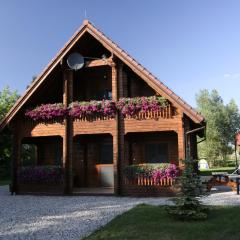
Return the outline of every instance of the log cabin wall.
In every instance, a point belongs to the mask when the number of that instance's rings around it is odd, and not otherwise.
[[[13,185],[16,190],[16,173],[19,166],[21,142],[24,138],[59,136],[62,140],[62,163],[65,170],[65,193],[71,193],[73,175],[76,186],[97,186],[94,170],[94,166],[98,160],[98,143],[82,141],[75,141],[78,136],[105,134],[111,135],[113,147],[114,183],[115,194],[121,193],[122,181],[122,169],[134,159],[138,163],[144,162],[146,141],[168,142],[169,160],[177,163],[186,156],[185,147],[186,142],[185,135],[186,131],[201,125],[205,119],[196,112],[150,73],[90,23],[85,21],[81,29],[70,40],[27,91],[23,98],[17,106],[3,122],[4,127],[9,124],[14,133],[13,156]],[[171,105],[159,113],[140,114],[135,117],[124,117],[118,113],[115,118],[97,117],[90,119],[73,120],[68,117],[62,121],[34,122],[25,118],[24,113],[27,108],[47,103],[63,103],[66,107],[73,101],[79,101],[100,100],[104,98],[102,93],[107,90],[112,92],[112,100],[117,101],[123,97],[162,95],[169,99]],[[77,52],[86,57],[90,56],[93,60],[85,61],[85,67],[73,73],[67,65],[67,58],[72,52]],[[47,141],[43,144],[39,144],[39,148],[46,157],[40,157],[40,164],[53,163],[52,143]],[[196,136],[190,136],[191,156],[197,157]],[[128,134],[142,133],[144,140],[128,139]],[[147,137],[155,132],[159,132],[159,138]],[[90,168],[86,168],[84,164],[87,160]],[[187,120],[185,114],[191,117]],[[137,146],[133,146],[136,141]]]

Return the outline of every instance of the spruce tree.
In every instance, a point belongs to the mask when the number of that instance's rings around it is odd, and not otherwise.
[[[199,199],[200,196],[203,195],[200,178],[194,168],[194,164],[196,163],[196,160],[193,160],[189,158],[191,157],[187,157],[184,161],[185,165],[184,169],[180,178],[181,191],[181,195],[180,197],[176,199],[176,205],[167,207],[167,209],[168,213],[178,219],[183,220],[203,220],[207,218],[208,214],[208,209],[207,207],[202,205]]]

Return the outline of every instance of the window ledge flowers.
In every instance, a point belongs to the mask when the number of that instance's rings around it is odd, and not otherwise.
[[[136,179],[140,176],[141,177],[145,177],[151,179],[152,179],[156,182],[158,182],[164,179],[172,179],[172,180],[178,177],[180,173],[180,172],[178,168],[175,164],[159,163],[161,164],[145,164],[133,165],[127,166],[124,170],[124,174],[127,179],[131,181],[132,180]]]
[[[33,109],[29,109],[25,112],[25,116],[35,121],[43,121],[63,119],[63,118],[70,117],[74,119],[78,119],[92,117],[105,117],[114,118],[118,111],[125,117],[128,116],[133,117],[137,115],[138,113],[143,112],[153,111],[154,112],[159,111],[163,108],[168,106],[169,104],[165,98],[158,96],[152,96],[150,97],[121,98],[118,102],[110,100],[95,101],[83,102],[74,102],[70,104],[68,108],[65,108],[63,104],[59,103],[51,104],[43,104]]]
[[[24,184],[63,184],[63,171],[61,167],[62,166],[30,166],[26,167],[23,167],[19,169],[18,174],[19,183]]]

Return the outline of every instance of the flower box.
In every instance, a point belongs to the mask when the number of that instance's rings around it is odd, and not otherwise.
[[[62,103],[48,104],[43,104],[33,109],[29,109],[25,112],[25,116],[35,121],[41,121],[62,120],[69,116],[74,119],[91,119],[94,117],[103,117],[114,118],[117,113],[118,112],[125,117],[136,117],[140,113],[155,112],[159,112],[163,109],[167,107],[169,104],[165,98],[158,96],[153,96],[149,97],[122,98],[117,102],[110,100],[95,101],[83,102],[74,102],[70,104],[68,108],[64,107]]]

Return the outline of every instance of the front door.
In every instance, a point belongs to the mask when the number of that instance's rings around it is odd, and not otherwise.
[[[103,187],[113,187],[114,185],[114,180],[113,161],[113,145],[110,143],[102,143],[100,147],[100,155],[99,164],[97,164],[97,169],[99,178],[100,186]]]

